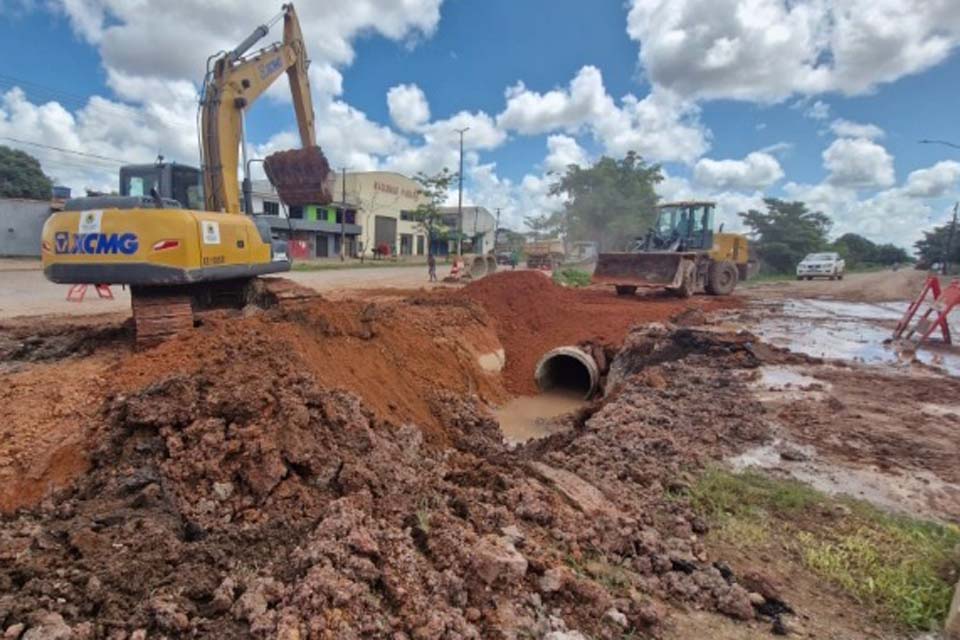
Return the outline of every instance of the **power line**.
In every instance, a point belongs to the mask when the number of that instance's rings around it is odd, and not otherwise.
[[[152,119],[174,129],[178,129],[182,126],[154,113],[146,113],[140,107],[112,100],[103,96],[92,95],[86,96],[65,91],[31,81],[0,73],[0,86],[5,86],[9,88],[18,88],[29,94],[34,93],[49,94],[50,99],[76,110],[80,110],[90,106],[90,100],[94,97],[99,97],[103,100],[94,108],[110,111],[128,118],[134,115],[147,119]]]
[[[0,136],[0,139],[10,141],[15,143],[29,145],[52,150],[64,153],[120,164],[133,164],[125,160],[67,149],[46,144],[23,140],[18,139],[6,136]]]

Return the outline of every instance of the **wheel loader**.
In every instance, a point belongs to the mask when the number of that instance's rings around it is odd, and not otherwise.
[[[733,292],[738,282],[752,276],[756,264],[750,261],[747,239],[741,235],[714,231],[714,217],[715,203],[707,201],[688,201],[661,204],[657,208],[657,218],[652,228],[642,238],[638,238],[629,252],[599,253],[593,283],[613,285],[618,295],[632,295],[640,288],[665,288],[683,298],[702,290],[711,295],[728,295]]]
[[[42,231],[41,258],[46,278],[60,284],[118,284],[130,286],[138,343],[153,342],[193,326],[195,311],[216,306],[242,306],[256,297],[269,297],[269,286],[278,286],[288,295],[290,285],[261,280],[258,276],[291,270],[291,262],[284,243],[272,239],[269,224],[252,216],[250,179],[244,128],[245,110],[284,73],[288,76],[303,149],[275,154],[265,159],[265,168],[281,199],[289,205],[308,201],[322,205],[332,200],[326,182],[330,167],[316,142],[313,110],[307,69],[309,63],[294,5],[287,3],[274,19],[258,28],[235,48],[209,58],[199,108],[201,169],[168,162],[121,167],[119,195],[76,198],[48,219]],[[283,19],[283,40],[247,55],[249,50]],[[243,170],[243,206],[238,172]]]

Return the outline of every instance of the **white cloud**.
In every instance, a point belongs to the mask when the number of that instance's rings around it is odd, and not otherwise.
[[[210,55],[220,50],[230,50],[250,34],[256,26],[270,19],[279,5],[265,5],[254,0],[240,0],[228,3],[211,3],[200,0],[179,0],[165,3],[162,11],[146,11],[143,4],[124,0],[59,0],[59,9],[67,15],[77,34],[98,46],[106,67],[139,76],[198,79],[203,70],[199,65]],[[329,0],[298,4],[298,12],[309,55],[315,63],[350,64],[354,58],[353,40],[362,33],[375,33],[396,41],[406,41],[431,35],[438,24],[440,0],[408,0],[401,2],[386,0],[357,0],[347,3],[333,2]],[[263,46],[279,38],[273,33],[257,46]]]
[[[571,134],[587,131],[604,146],[607,152],[619,156],[633,150],[650,160],[691,162],[707,151],[709,134],[699,122],[699,109],[694,102],[682,99],[673,93],[656,88],[641,100],[631,94],[624,96],[619,107],[605,89],[601,72],[594,66],[586,66],[580,69],[567,88],[556,89],[543,93],[531,91],[522,82],[508,89],[506,109],[496,118],[499,127],[527,135],[561,131]]]
[[[940,198],[957,187],[960,180],[960,163],[953,161],[941,161],[931,167],[917,170],[910,173],[903,190],[906,195],[917,198]]]
[[[640,58],[648,78],[655,84],[687,96],[777,102],[795,94],[810,95],[832,91],[858,95],[909,74],[919,72],[941,62],[960,41],[960,4],[953,0],[814,0],[803,2],[784,0],[632,0],[626,32],[641,45]]]
[[[430,119],[429,105],[423,91],[415,84],[400,84],[389,89],[387,95],[388,110],[391,118],[398,128],[404,131],[415,131]]]
[[[832,122],[830,126],[832,132],[838,137],[876,139],[880,139],[885,136],[885,132],[879,127],[870,123],[864,124],[842,119],[837,119]]]
[[[196,164],[197,157],[195,133],[184,127],[181,118],[187,117],[172,104],[165,107],[150,105],[142,109],[133,108],[95,95],[80,108],[72,112],[55,102],[35,104],[28,100],[22,90],[14,88],[0,96],[0,135],[36,144],[20,145],[3,139],[2,143],[22,148],[39,159],[43,169],[60,183],[78,190],[88,187],[100,190],[117,189],[119,166],[126,162],[151,162],[160,151],[169,159]],[[49,148],[58,147],[64,152]]]
[[[834,141],[822,154],[824,166],[829,172],[828,182],[836,187],[866,189],[887,187],[893,184],[895,180],[893,158],[884,147],[870,140],[860,138],[854,139],[842,138]]]
[[[698,161],[694,168],[694,177],[698,183],[714,188],[753,189],[764,189],[771,186],[783,177],[784,173],[777,159],[766,153],[754,152],[749,154],[742,160],[715,160],[704,158]]]
[[[575,138],[560,134],[555,134],[547,137],[548,154],[544,161],[545,170],[564,173],[569,165],[578,165],[586,167],[588,163],[587,153],[577,142]]]
[[[824,120],[828,118],[830,114],[830,106],[821,100],[817,100],[812,103],[803,107],[803,116],[810,119],[817,120]],[[797,104],[802,105],[807,103],[802,102]]]

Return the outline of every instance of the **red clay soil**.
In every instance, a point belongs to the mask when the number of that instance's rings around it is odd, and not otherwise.
[[[498,335],[507,355],[503,382],[511,392],[522,395],[536,394],[534,370],[539,357],[552,348],[589,341],[607,345],[618,345],[633,325],[653,322],[666,322],[686,310],[696,308],[708,311],[739,306],[743,303],[737,297],[719,297],[697,296],[687,299],[679,299],[665,292],[642,296],[617,296],[612,288],[575,289],[558,286],[540,272],[530,271],[510,271],[492,275],[467,285],[459,294],[479,303],[494,318]]]

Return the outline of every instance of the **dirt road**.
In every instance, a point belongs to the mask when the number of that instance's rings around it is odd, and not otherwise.
[[[115,300],[100,300],[91,288],[82,303],[66,302],[67,286],[54,284],[46,280],[39,268],[39,262],[6,261],[0,264],[0,274],[3,284],[0,288],[0,318],[5,319],[19,316],[52,315],[56,314],[85,315],[109,313],[128,313],[130,308],[129,291],[118,286],[111,287]],[[307,271],[297,271],[286,274],[288,278],[334,297],[350,289],[393,288],[409,289],[432,286],[427,281],[426,266],[398,266],[388,267]],[[441,279],[449,273],[450,265],[439,264],[437,270]]]
[[[847,274],[842,281],[819,280],[760,283],[742,288],[745,294],[766,298],[817,297],[858,302],[887,302],[909,300],[918,294],[928,273],[909,268],[896,271],[888,270],[876,272]]]

